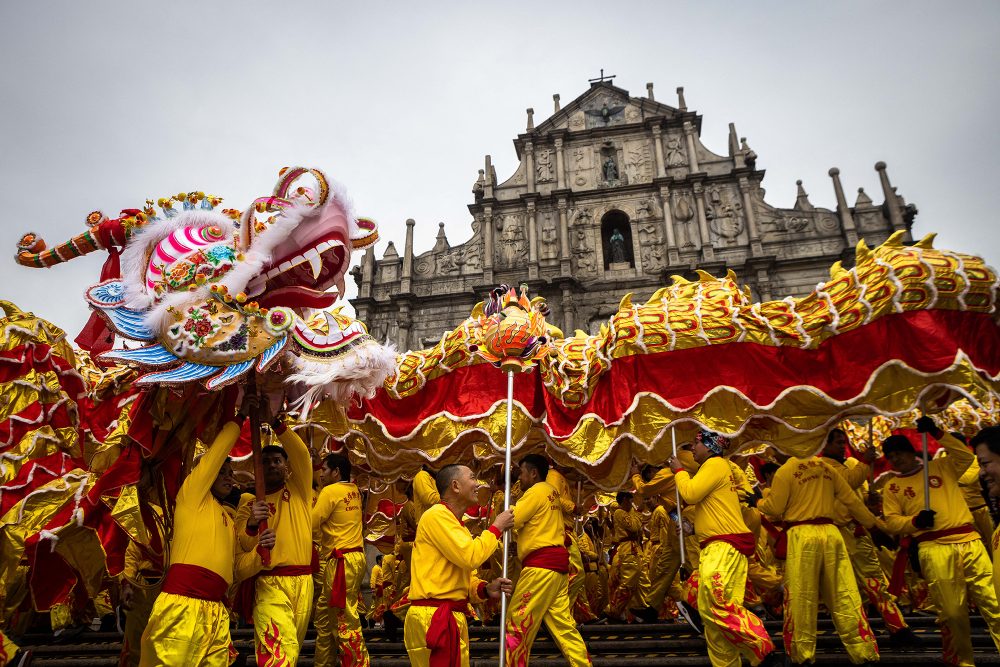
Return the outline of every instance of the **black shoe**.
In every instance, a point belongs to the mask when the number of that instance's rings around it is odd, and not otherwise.
[[[72,642],[87,630],[87,626],[81,625],[67,627],[53,632],[53,643],[58,644],[63,644]]]
[[[781,653],[777,650],[774,650],[765,657],[758,667],[783,667],[787,664],[786,660],[786,656]]]
[[[33,651],[30,649],[19,649],[13,656],[8,664],[11,667],[29,667],[33,658]]]
[[[685,601],[679,600],[675,602],[679,613],[690,626],[700,635],[704,635],[704,625],[697,610]]]
[[[912,628],[906,627],[889,635],[888,640],[889,644],[896,647],[918,647],[922,646],[924,642],[922,638],[913,632]]]

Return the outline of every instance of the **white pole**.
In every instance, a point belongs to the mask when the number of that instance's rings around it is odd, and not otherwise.
[[[685,565],[686,561],[685,552],[683,520],[681,512],[681,497],[675,478],[675,503],[678,519],[678,529],[680,544],[680,559],[681,565]],[[676,435],[674,427],[672,425],[671,430],[673,456],[677,457],[677,452]]]
[[[922,444],[923,472],[923,481],[925,500],[925,510],[930,510],[929,479],[928,441],[927,433],[921,433]]]
[[[504,512],[510,508],[511,479],[512,415],[514,371],[508,371],[507,421],[506,426],[505,461],[505,481]],[[506,637],[506,623],[507,597],[505,593],[501,593],[500,647],[499,659],[501,667],[505,665],[506,647],[505,643]],[[502,577],[506,579],[508,575],[509,531],[504,531],[503,541]]]

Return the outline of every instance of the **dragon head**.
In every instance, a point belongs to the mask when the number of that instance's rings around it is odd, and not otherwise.
[[[119,274],[88,289],[86,299],[118,335],[150,344],[136,349],[104,352],[102,359],[129,362],[155,369],[139,378],[138,384],[165,384],[204,380],[211,390],[235,380],[253,368],[261,371],[283,358],[288,377],[312,391],[347,398],[355,391],[367,394],[378,386],[394,365],[394,352],[374,342],[361,323],[340,314],[310,320],[314,312],[332,306],[344,292],[344,278],[353,250],[377,241],[376,223],[356,216],[343,188],[327,179],[320,170],[297,167],[283,170],[271,195],[256,199],[244,212],[216,209],[222,199],[199,192],[182,193],[122,212],[121,217],[109,220],[97,211],[88,216],[89,231],[50,251],[36,234],[25,235],[19,245],[18,263],[28,266],[48,266],[97,249],[121,250]]]

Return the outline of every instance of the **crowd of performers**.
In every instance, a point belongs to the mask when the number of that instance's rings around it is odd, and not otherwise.
[[[339,454],[326,455],[316,475],[311,449],[278,416],[270,425],[280,443],[262,450],[267,498],[262,502],[236,488],[229,456],[246,414],[257,407],[251,395],[184,481],[177,496],[168,564],[132,545],[116,593],[126,611],[122,665],[228,665],[236,659],[230,629],[241,621],[253,626],[257,665],[295,665],[310,622],[316,627],[315,665],[370,665],[362,628],[370,624],[404,643],[412,665],[469,665],[468,623],[499,624],[501,592],[509,595],[506,640],[506,664],[525,666],[542,623],[571,666],[592,664],[578,627],[583,623],[675,621],[681,616],[704,634],[712,665],[807,664],[816,658],[817,617],[828,613],[853,665],[879,662],[879,642],[910,646],[921,641],[907,626],[901,607],[937,614],[945,664],[974,665],[969,615],[978,612],[1000,651],[1000,529],[995,532],[990,499],[1000,497],[1000,427],[985,428],[967,444],[922,416],[916,430],[936,437],[943,448],[926,469],[930,509],[925,508],[924,462],[909,439],[894,434],[880,444],[892,471],[875,481],[871,475],[875,450],[845,458],[846,433],[833,429],[817,456],[791,459],[776,452],[752,487],[740,463],[726,456],[727,440],[705,430],[662,467],[637,467],[614,503],[593,513],[576,506],[568,479],[540,455],[527,455],[517,463],[510,510],[503,511],[504,489],[496,489],[488,517],[468,516],[466,509],[477,504],[479,482],[469,468],[458,464],[420,473],[409,483],[392,553],[380,556],[369,574],[363,539],[362,493],[352,479],[350,460]],[[783,618],[783,651],[777,651],[761,617]],[[502,577],[502,537],[510,530],[513,548],[507,577]],[[23,654],[4,636],[0,648],[13,664]],[[877,638],[867,617],[877,612],[887,633]],[[361,588],[369,580],[367,605]]]

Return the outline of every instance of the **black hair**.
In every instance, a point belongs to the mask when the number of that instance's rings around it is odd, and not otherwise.
[[[288,461],[288,454],[284,448],[276,445],[267,445],[262,448],[261,451],[262,456],[275,453],[279,454],[283,457],[286,462]]]
[[[827,435],[826,443],[830,443],[832,441],[834,433],[838,432],[846,436],[847,435],[844,429],[838,427],[830,430]]]
[[[538,474],[539,480],[544,481],[546,478],[549,467],[549,463],[544,457],[538,454],[531,454],[524,457],[521,461],[521,465],[526,465],[534,469]]]
[[[349,458],[343,454],[331,453],[325,459],[325,465],[330,470],[339,470],[341,481],[350,481],[351,473],[351,464]]]
[[[969,444],[974,448],[980,445],[986,445],[990,452],[996,455],[1000,455],[1000,426],[988,426],[979,431],[977,435],[972,438]]]
[[[882,445],[883,455],[887,455],[893,452],[901,452],[905,453],[916,454],[916,450],[908,438],[902,435],[891,435],[883,441]]]
[[[768,475],[772,475],[776,473],[780,467],[780,465],[774,462],[766,462],[761,466],[760,470],[762,478]]]
[[[445,494],[449,489],[453,480],[457,478],[461,468],[465,467],[461,464],[449,464],[440,469],[434,476],[436,485],[439,495],[443,498]]]
[[[647,483],[651,480],[658,470],[655,466],[648,464],[642,467],[640,471],[640,475],[642,480]]]
[[[377,564],[381,564],[383,562],[383,558],[384,558],[383,554],[378,554],[376,557],[376,562]]]
[[[627,491],[619,491],[616,495],[616,501],[621,505],[626,498],[630,500],[634,497],[634,493]]]

